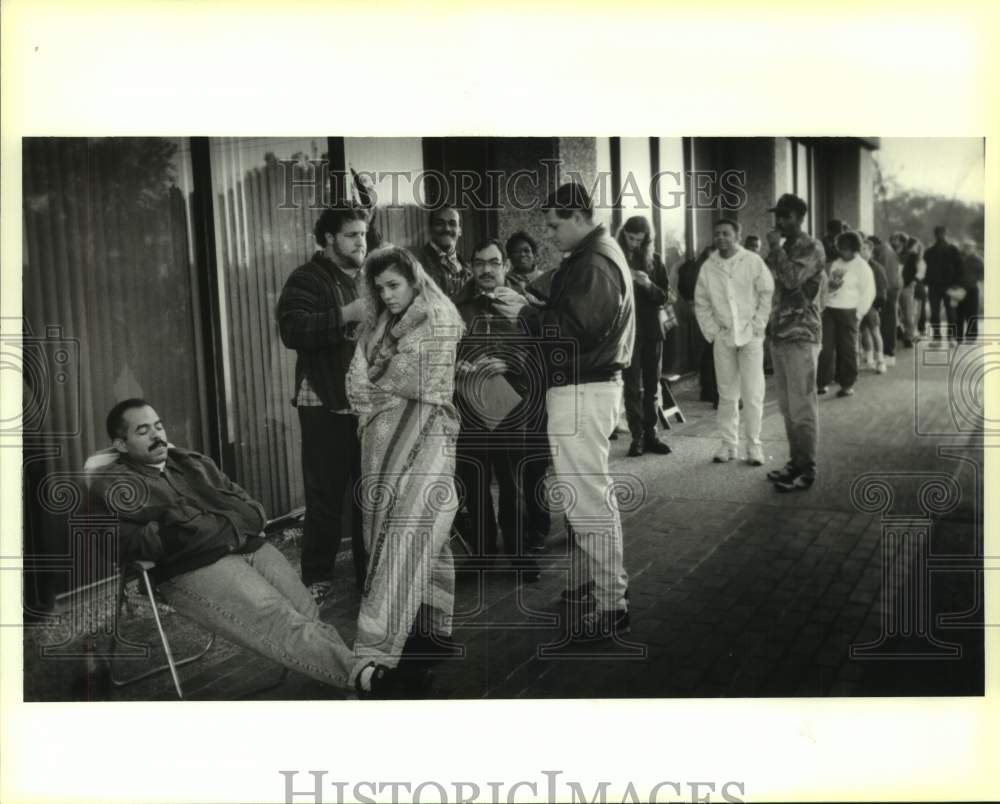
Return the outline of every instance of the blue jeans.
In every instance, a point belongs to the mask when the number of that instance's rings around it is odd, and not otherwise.
[[[318,607],[290,564],[274,546],[266,544],[253,553],[228,555],[210,565],[179,575],[160,584],[158,590],[164,599],[181,614],[224,637],[285,666],[325,683],[347,689],[349,672],[356,661],[353,652],[344,642],[335,628],[319,619]]]

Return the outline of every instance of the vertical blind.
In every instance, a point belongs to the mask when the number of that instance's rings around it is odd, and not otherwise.
[[[286,278],[298,266],[307,261],[316,248],[312,232],[323,197],[310,195],[308,184],[316,169],[310,160],[326,160],[326,137],[287,139],[265,138],[214,138],[210,141],[221,324],[226,416],[237,481],[262,502],[271,517],[286,513],[304,502],[300,460],[301,435],[293,406],[295,353],[281,344],[274,311]],[[289,193],[289,174],[303,188]]]
[[[25,555],[68,552],[65,518],[72,513],[45,494],[53,474],[79,473],[88,454],[109,444],[104,417],[114,403],[128,397],[145,397],[159,410],[172,442],[200,450],[207,441],[203,378],[205,347],[197,313],[200,303],[194,275],[190,230],[191,167],[185,141],[167,138],[25,138],[22,144],[24,248],[23,253],[23,428],[27,455],[36,448],[48,457],[25,469]]]

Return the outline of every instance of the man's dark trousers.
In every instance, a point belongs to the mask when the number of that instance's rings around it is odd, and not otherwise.
[[[928,285],[927,289],[930,306],[930,322],[935,340],[940,340],[942,336],[941,327],[940,309],[943,304],[946,312],[946,323],[954,327],[956,323],[955,311],[946,292],[949,286],[945,285]]]
[[[655,437],[657,420],[656,399],[659,383],[663,341],[637,338],[635,339],[631,365],[623,372],[625,391],[625,403],[628,425],[633,439],[647,438],[651,439]]]
[[[894,357],[898,322],[897,311],[900,289],[896,288],[887,289],[886,301],[880,312],[880,324],[883,341],[883,353],[885,357]]]
[[[306,508],[302,547],[302,578],[305,585],[332,580],[335,562],[341,539],[345,494],[351,506],[352,549],[356,583],[363,584],[367,569],[367,558],[363,539],[362,514],[355,495],[355,486],[360,476],[360,447],[357,434],[357,418],[349,414],[334,413],[321,406],[297,406],[302,433],[302,461]]]
[[[859,324],[855,309],[842,309],[826,307],[822,312],[823,344],[819,359],[817,383],[819,387],[826,387],[834,380],[843,388],[852,387],[856,382],[858,373],[857,362],[857,340]]]

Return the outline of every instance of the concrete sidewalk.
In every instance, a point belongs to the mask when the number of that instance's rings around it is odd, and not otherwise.
[[[808,491],[779,495],[764,476],[787,459],[783,424],[769,389],[763,433],[768,464],[756,469],[744,463],[712,464],[717,444],[712,406],[697,401],[697,387],[682,383],[675,393],[688,421],[665,433],[672,455],[626,458],[627,437],[612,443],[612,473],[633,492],[624,504],[625,560],[630,577],[632,633],[626,640],[583,648],[565,644],[569,617],[557,598],[567,579],[565,533],[552,535],[541,582],[523,585],[504,567],[458,573],[455,639],[465,647],[465,657],[440,663],[435,671],[437,695],[448,698],[549,698],[884,695],[975,695],[984,692],[982,611],[977,612],[982,548],[982,436],[961,431],[968,412],[954,411],[964,392],[956,383],[956,364],[976,362],[976,346],[941,352],[922,346],[897,353],[898,364],[883,375],[863,373],[853,398],[822,397],[818,482]],[[187,675],[186,685],[196,699],[227,698],[277,675],[274,664],[223,643]],[[339,569],[338,594],[323,612],[351,641],[357,606],[347,554]],[[272,699],[336,698],[337,692],[293,673],[283,685],[256,697]],[[168,677],[117,692],[115,698],[171,698]],[[952,571],[943,571],[942,556],[950,556]],[[949,623],[936,622],[937,615],[955,615]]]

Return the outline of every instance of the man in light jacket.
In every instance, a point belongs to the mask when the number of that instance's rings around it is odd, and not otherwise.
[[[717,420],[722,443],[713,460],[718,463],[729,462],[739,456],[739,404],[742,399],[745,408],[743,422],[747,448],[747,461],[754,466],[763,466],[764,458],[760,437],[765,389],[763,366],[763,342],[774,290],[773,277],[761,257],[739,245],[740,226],[734,220],[722,219],[715,224],[713,235],[716,249],[703,264],[695,289],[695,313],[704,337],[712,344],[719,394]]]

